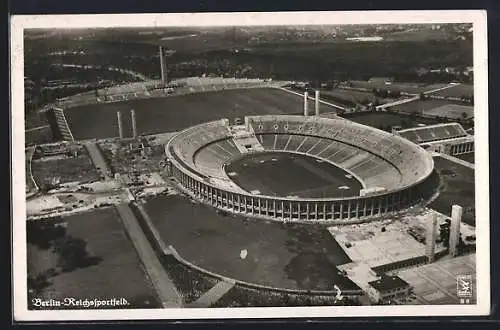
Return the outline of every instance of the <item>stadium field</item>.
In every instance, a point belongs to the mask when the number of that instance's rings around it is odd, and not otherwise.
[[[474,94],[474,92],[473,85],[469,84],[458,84],[458,85],[432,93],[430,94],[433,95],[447,97],[455,97],[460,98],[464,96],[470,96]]]
[[[392,110],[400,112],[411,113],[426,113],[430,110],[436,108],[451,104],[464,105],[461,103],[456,101],[440,100],[429,99],[425,100],[418,100],[411,102],[401,104],[391,107]]]
[[[336,266],[350,262],[349,258],[324,226],[316,226],[285,223],[249,219],[229,214],[225,215],[206,205],[197,203],[181,195],[155,196],[145,204],[145,208],[165,243],[173,246],[182,257],[196,265],[210,271],[232,278],[256,284],[283,288],[313,290],[333,290],[335,284],[344,289],[357,288],[355,284],[337,272]],[[247,250],[247,257],[241,257],[241,250]]]
[[[369,89],[378,88],[387,90],[404,92],[412,94],[417,94],[428,91],[440,88],[449,85],[447,84],[438,84],[440,83],[432,84],[424,84],[412,83],[396,82],[388,84],[382,81],[351,81],[352,86],[350,87],[357,88],[364,88]]]
[[[234,182],[247,191],[268,195],[285,197],[292,196],[305,198],[320,197],[338,197],[359,196],[359,192],[362,187],[358,181],[344,170],[326,162],[319,162],[319,159],[299,154],[283,153],[275,153],[271,152],[243,156],[226,167],[226,173],[236,173],[230,176]],[[348,186],[348,190],[338,190],[342,186]]]
[[[61,218],[54,218],[27,222],[27,249],[28,275],[32,277],[43,274],[48,276],[46,285],[42,285],[36,297],[48,299],[62,299],[66,297],[96,299],[125,298],[130,304],[124,308],[151,308],[160,307],[151,284],[143,270],[139,259],[123,228],[117,213],[114,208],[106,208]],[[60,261],[66,258],[75,259],[80,253],[75,247],[83,243],[88,254],[85,263],[81,262],[76,269],[64,271],[59,267]],[[55,230],[55,224],[64,224],[59,231]],[[57,248],[66,253],[56,253]],[[56,271],[55,275],[50,273],[51,269]],[[66,248],[60,248],[65,244],[60,242],[66,242]],[[71,236],[77,241],[69,239]]]
[[[424,115],[434,116],[438,116],[443,117],[460,120],[463,119],[469,119],[474,117],[474,108],[473,106],[453,104],[447,104],[442,106],[424,111]]]
[[[48,159],[40,160],[32,160],[32,172],[35,182],[41,187],[51,183],[54,179],[61,184],[71,182],[87,182],[99,179],[99,175],[89,156],[84,154],[77,157]]]
[[[406,114],[402,114],[386,112],[358,112],[360,113],[345,114],[343,117],[352,121],[365,125],[377,128],[381,128],[381,127],[390,129],[390,127],[395,126],[402,126],[406,128],[419,126],[417,124],[424,124],[428,125],[442,122],[433,118],[410,118],[410,116]]]
[[[451,209],[452,205],[457,204],[463,207],[463,216],[462,220],[469,225],[475,225],[475,183],[474,170],[459,164],[440,157],[434,157],[435,167],[439,173],[441,180],[440,193],[438,198],[430,204],[430,207],[443,214],[451,216]]]
[[[382,103],[386,103],[394,99],[387,99],[377,98],[374,94],[370,92],[364,92],[356,90],[344,89],[335,89],[333,90],[322,90],[320,94],[326,95],[330,95],[337,98],[346,100],[350,102],[357,103],[361,103],[365,101],[373,102],[377,99]]]
[[[126,136],[131,136],[131,124],[129,110],[134,109],[136,113],[138,134],[153,134],[172,131],[178,131],[199,123],[224,118],[233,118],[248,115],[279,114],[303,114],[303,100],[300,96],[277,89],[263,88],[254,89],[215,91],[162,98],[143,99],[112,103],[88,105],[67,109],[67,120],[76,139],[104,138],[118,136],[117,111],[122,111],[124,131]],[[321,112],[332,112],[334,108],[321,104]],[[310,100],[309,105],[310,112],[314,112],[314,101]]]

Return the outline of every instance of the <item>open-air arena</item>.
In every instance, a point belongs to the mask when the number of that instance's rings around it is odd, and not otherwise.
[[[358,304],[363,294],[363,284],[350,272],[359,260],[346,249],[344,235],[332,228],[401,218],[407,210],[424,207],[438,195],[439,178],[432,155],[417,145],[399,136],[363,125],[334,115],[336,107],[290,91],[255,79],[250,89],[213,83],[197,79],[197,90],[184,86],[188,92],[160,97],[151,97],[138,93],[119,96],[117,101],[72,105],[70,101],[64,105],[64,123],[74,140],[97,141],[98,150],[104,155],[104,163],[97,166],[102,171],[108,166],[121,176],[127,176],[127,165],[108,158],[107,145],[93,139],[105,138],[112,144],[121,133],[124,145],[151,136],[166,136],[157,140],[158,159],[163,158],[162,176],[170,191],[147,199],[128,200],[153,251],[162,255],[161,263],[176,285],[182,288],[185,304],[222,306],[240,304],[239,299],[246,297],[254,304],[281,305],[285,296],[289,304],[301,304],[305,301],[317,304],[339,304],[335,299],[339,288],[350,302]],[[415,247],[422,245],[405,234],[393,234],[389,229],[387,238],[380,238],[378,244],[393,235],[401,251],[407,249],[404,259],[395,255],[384,262],[389,264],[422,257],[424,250]],[[203,291],[211,297],[211,302],[203,302]],[[135,113],[134,120],[126,115],[132,108]],[[199,87],[203,83],[212,86],[208,91]],[[212,286],[221,292],[208,294]],[[118,124],[116,112],[123,112]],[[160,297],[152,304],[162,304]]]
[[[171,172],[180,184],[196,198],[215,207],[237,213],[287,221],[358,221],[402,210],[430,198],[437,186],[432,157],[422,149],[399,137],[350,122],[343,119],[328,119],[312,117],[278,115],[274,116],[251,116],[245,118],[245,124],[238,128],[230,127],[227,119],[194,126],[173,137],[166,147],[166,154],[171,163]],[[265,159],[261,159],[258,163],[274,162],[273,171],[267,175],[266,170],[254,170],[254,176],[246,179],[249,184],[235,183],[234,178],[246,175],[246,168],[232,169],[231,162],[249,152],[249,162],[263,152],[271,155]],[[294,163],[298,163],[300,170],[294,173],[294,166],[280,166],[280,157],[272,158],[273,152],[277,155],[287,153],[297,155]],[[274,171],[285,173],[290,170],[289,175],[282,175],[283,184],[294,182],[285,190],[272,187]],[[352,195],[348,192],[345,197],[341,196],[344,190],[350,190],[357,183],[362,186]],[[308,178],[309,187],[300,185],[301,177]],[[336,169],[335,173],[324,168],[326,164]],[[241,130],[235,139],[231,130]],[[323,185],[315,185],[314,179],[323,181]],[[301,196],[301,191],[310,192],[305,196]]]
[[[209,307],[416,304],[458,304],[461,300],[453,295],[454,274],[464,272],[475,273],[475,222],[473,153],[472,106],[459,99],[473,87],[456,83],[414,83],[356,80],[336,83],[335,88],[268,78],[204,75],[167,79],[163,60],[161,80],[148,79],[77,93],[43,106],[29,121],[25,152],[29,294],[51,299],[69,295],[105,299],[109,296],[123,297],[133,304],[128,308]],[[80,263],[72,263],[64,252],[64,244],[83,249]],[[381,97],[381,88],[397,91]],[[98,289],[107,280],[106,290]]]

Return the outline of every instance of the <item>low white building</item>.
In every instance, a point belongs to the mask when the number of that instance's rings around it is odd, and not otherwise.
[[[378,280],[372,281],[368,283],[367,293],[369,297],[373,302],[378,303],[386,303],[390,301],[407,297],[411,294],[412,286],[398,276],[392,276],[382,275]]]

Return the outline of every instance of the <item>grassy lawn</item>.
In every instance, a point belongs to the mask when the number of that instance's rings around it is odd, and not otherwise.
[[[343,89],[335,89],[333,90],[322,90],[320,94],[333,96],[333,97],[346,100],[352,103],[362,103],[367,101],[370,102],[374,102],[375,100],[379,100],[379,102],[384,103],[391,101],[391,99],[385,99],[377,97],[371,92],[363,92],[355,90]]]
[[[77,157],[43,160],[45,159],[34,160],[32,163],[32,171],[35,180],[40,187],[51,183],[54,178],[60,178],[60,183],[75,182],[73,181],[85,182],[99,179],[99,175],[96,170],[90,158],[87,155],[83,154]]]
[[[427,124],[425,125],[441,123],[440,121],[432,118],[412,118],[406,114],[402,114],[387,112],[362,112],[356,113],[343,115],[345,118],[361,124],[377,128],[381,128],[389,130],[393,126],[402,126],[405,128],[416,127],[420,124]]]
[[[130,109],[136,110],[138,134],[153,134],[181,130],[193,125],[223,118],[233,118],[248,115],[281,114],[303,114],[303,100],[300,96],[276,89],[262,88],[264,89],[230,90],[198,93],[180,96],[135,100],[113,103],[88,105],[73,108],[66,111],[68,121],[75,139],[118,137],[117,111],[121,111],[125,136],[131,137],[131,128]],[[320,112],[330,112],[335,109],[322,103]],[[313,111],[315,102],[311,100],[308,108]]]
[[[416,112],[417,113],[423,113],[434,108],[440,107],[444,105],[451,104],[458,104],[463,105],[460,103],[450,101],[442,100],[426,99],[428,100],[418,100],[398,105],[391,107],[392,110],[408,113]]]
[[[107,208],[67,217],[46,219],[27,223],[27,231],[28,275],[31,279],[45,274],[45,281],[37,280],[30,287],[36,289],[31,293],[31,297],[46,299],[63,299],[67,297],[73,297],[77,299],[96,299],[124,298],[131,304],[125,308],[147,308],[160,307],[156,295],[144,271],[136,253],[123,228],[116,212],[113,208]],[[72,240],[84,245],[85,257],[75,249],[61,248],[64,243]]]
[[[393,91],[408,92],[406,93],[416,94],[446,86],[448,84],[434,84],[412,83],[396,82],[389,84],[383,82],[375,81],[351,81],[353,88],[364,88],[369,89],[378,88]]]
[[[469,84],[460,84],[443,90],[432,93],[432,95],[448,97],[456,97],[460,98],[464,96],[470,96],[474,94],[474,90],[473,85]]]
[[[350,260],[324,226],[288,225],[260,220],[252,220],[237,216],[219,214],[212,208],[202,204],[193,204],[188,198],[178,195],[154,197],[144,205],[147,211],[165,243],[173,246],[182,257],[205,269],[225,276],[257,284],[295,289],[304,289],[331,290],[336,283],[339,287],[350,288],[356,287],[350,280],[338,274],[336,266],[346,263]],[[239,254],[244,248],[248,252],[246,258],[242,259]]]
[[[318,162],[313,158],[301,155],[294,155],[279,153],[263,153],[241,158],[230,164],[226,169],[227,173],[234,172],[239,174],[233,177],[234,182],[247,191],[258,190],[263,194],[279,196],[284,196],[292,195],[306,198],[321,197],[338,197],[343,196],[345,197],[358,195],[362,185],[354,179],[350,179],[346,177],[347,172],[334,166],[327,162]],[[351,190],[344,192],[338,190],[338,186],[345,186],[349,186]]]
[[[471,225],[475,225],[475,183],[474,170],[440,157],[434,157],[435,167],[440,174],[441,180],[440,195],[434,202],[430,204],[430,207],[446,215],[451,216],[451,209],[452,205],[457,204],[463,207],[463,221]]]

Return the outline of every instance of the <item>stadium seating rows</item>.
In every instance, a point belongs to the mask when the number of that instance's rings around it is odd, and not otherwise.
[[[210,176],[222,179],[226,178],[223,166],[228,160],[232,159],[240,154],[239,150],[231,139],[224,140],[221,140],[210,144],[198,150],[194,156],[194,161],[195,167]]]
[[[412,143],[398,136],[343,120],[314,117],[290,116],[260,116],[256,117],[248,117],[249,131],[253,131],[265,151],[286,151],[303,153],[326,160],[352,173],[363,182],[366,188],[383,187],[390,190],[413,184],[430,173],[432,169],[432,158]],[[240,151],[233,141],[227,119],[198,125],[178,134],[175,139],[178,143],[173,143],[174,152],[189,166],[212,178],[229,181],[223,166],[239,155]]]
[[[226,121],[224,120],[217,121],[195,126],[187,130],[183,131],[176,136],[177,141],[181,141],[181,143],[177,143],[173,145],[174,150],[189,166],[195,166],[194,159],[195,152],[202,147],[215,141],[226,139],[231,135]]]
[[[366,182],[371,182],[389,179],[395,185],[410,184],[421,177],[426,175],[432,168],[432,161],[427,157],[422,157],[422,153],[407,141],[391,134],[354,123],[343,120],[322,118],[312,116],[308,117],[296,116],[260,116],[256,117],[249,117],[249,122],[255,132],[262,135],[261,141],[264,147],[269,150],[290,150],[298,144],[296,151],[319,156],[342,166],[344,162],[349,162],[351,157],[365,153],[374,155],[354,165],[361,172],[360,177],[364,175],[366,168],[370,179]],[[341,142],[344,147],[339,150],[334,149],[339,144],[331,143],[328,147],[324,138]],[[309,135],[303,139],[284,137],[288,135],[302,134]],[[384,171],[382,165],[384,161],[391,170]],[[451,134],[453,127],[447,131]]]
[[[325,138],[301,135],[285,134],[261,134],[256,135],[266,151],[281,151],[298,152],[324,159],[354,174],[365,183],[367,188],[383,186],[387,189],[397,188],[401,183],[402,177],[398,170],[388,162],[381,158],[375,155],[352,146],[348,144]]]
[[[451,123],[447,124],[439,124],[425,127],[421,127],[399,131],[399,135],[415,143],[422,143],[440,140],[462,137],[466,136],[467,134],[461,125],[457,123]]]

